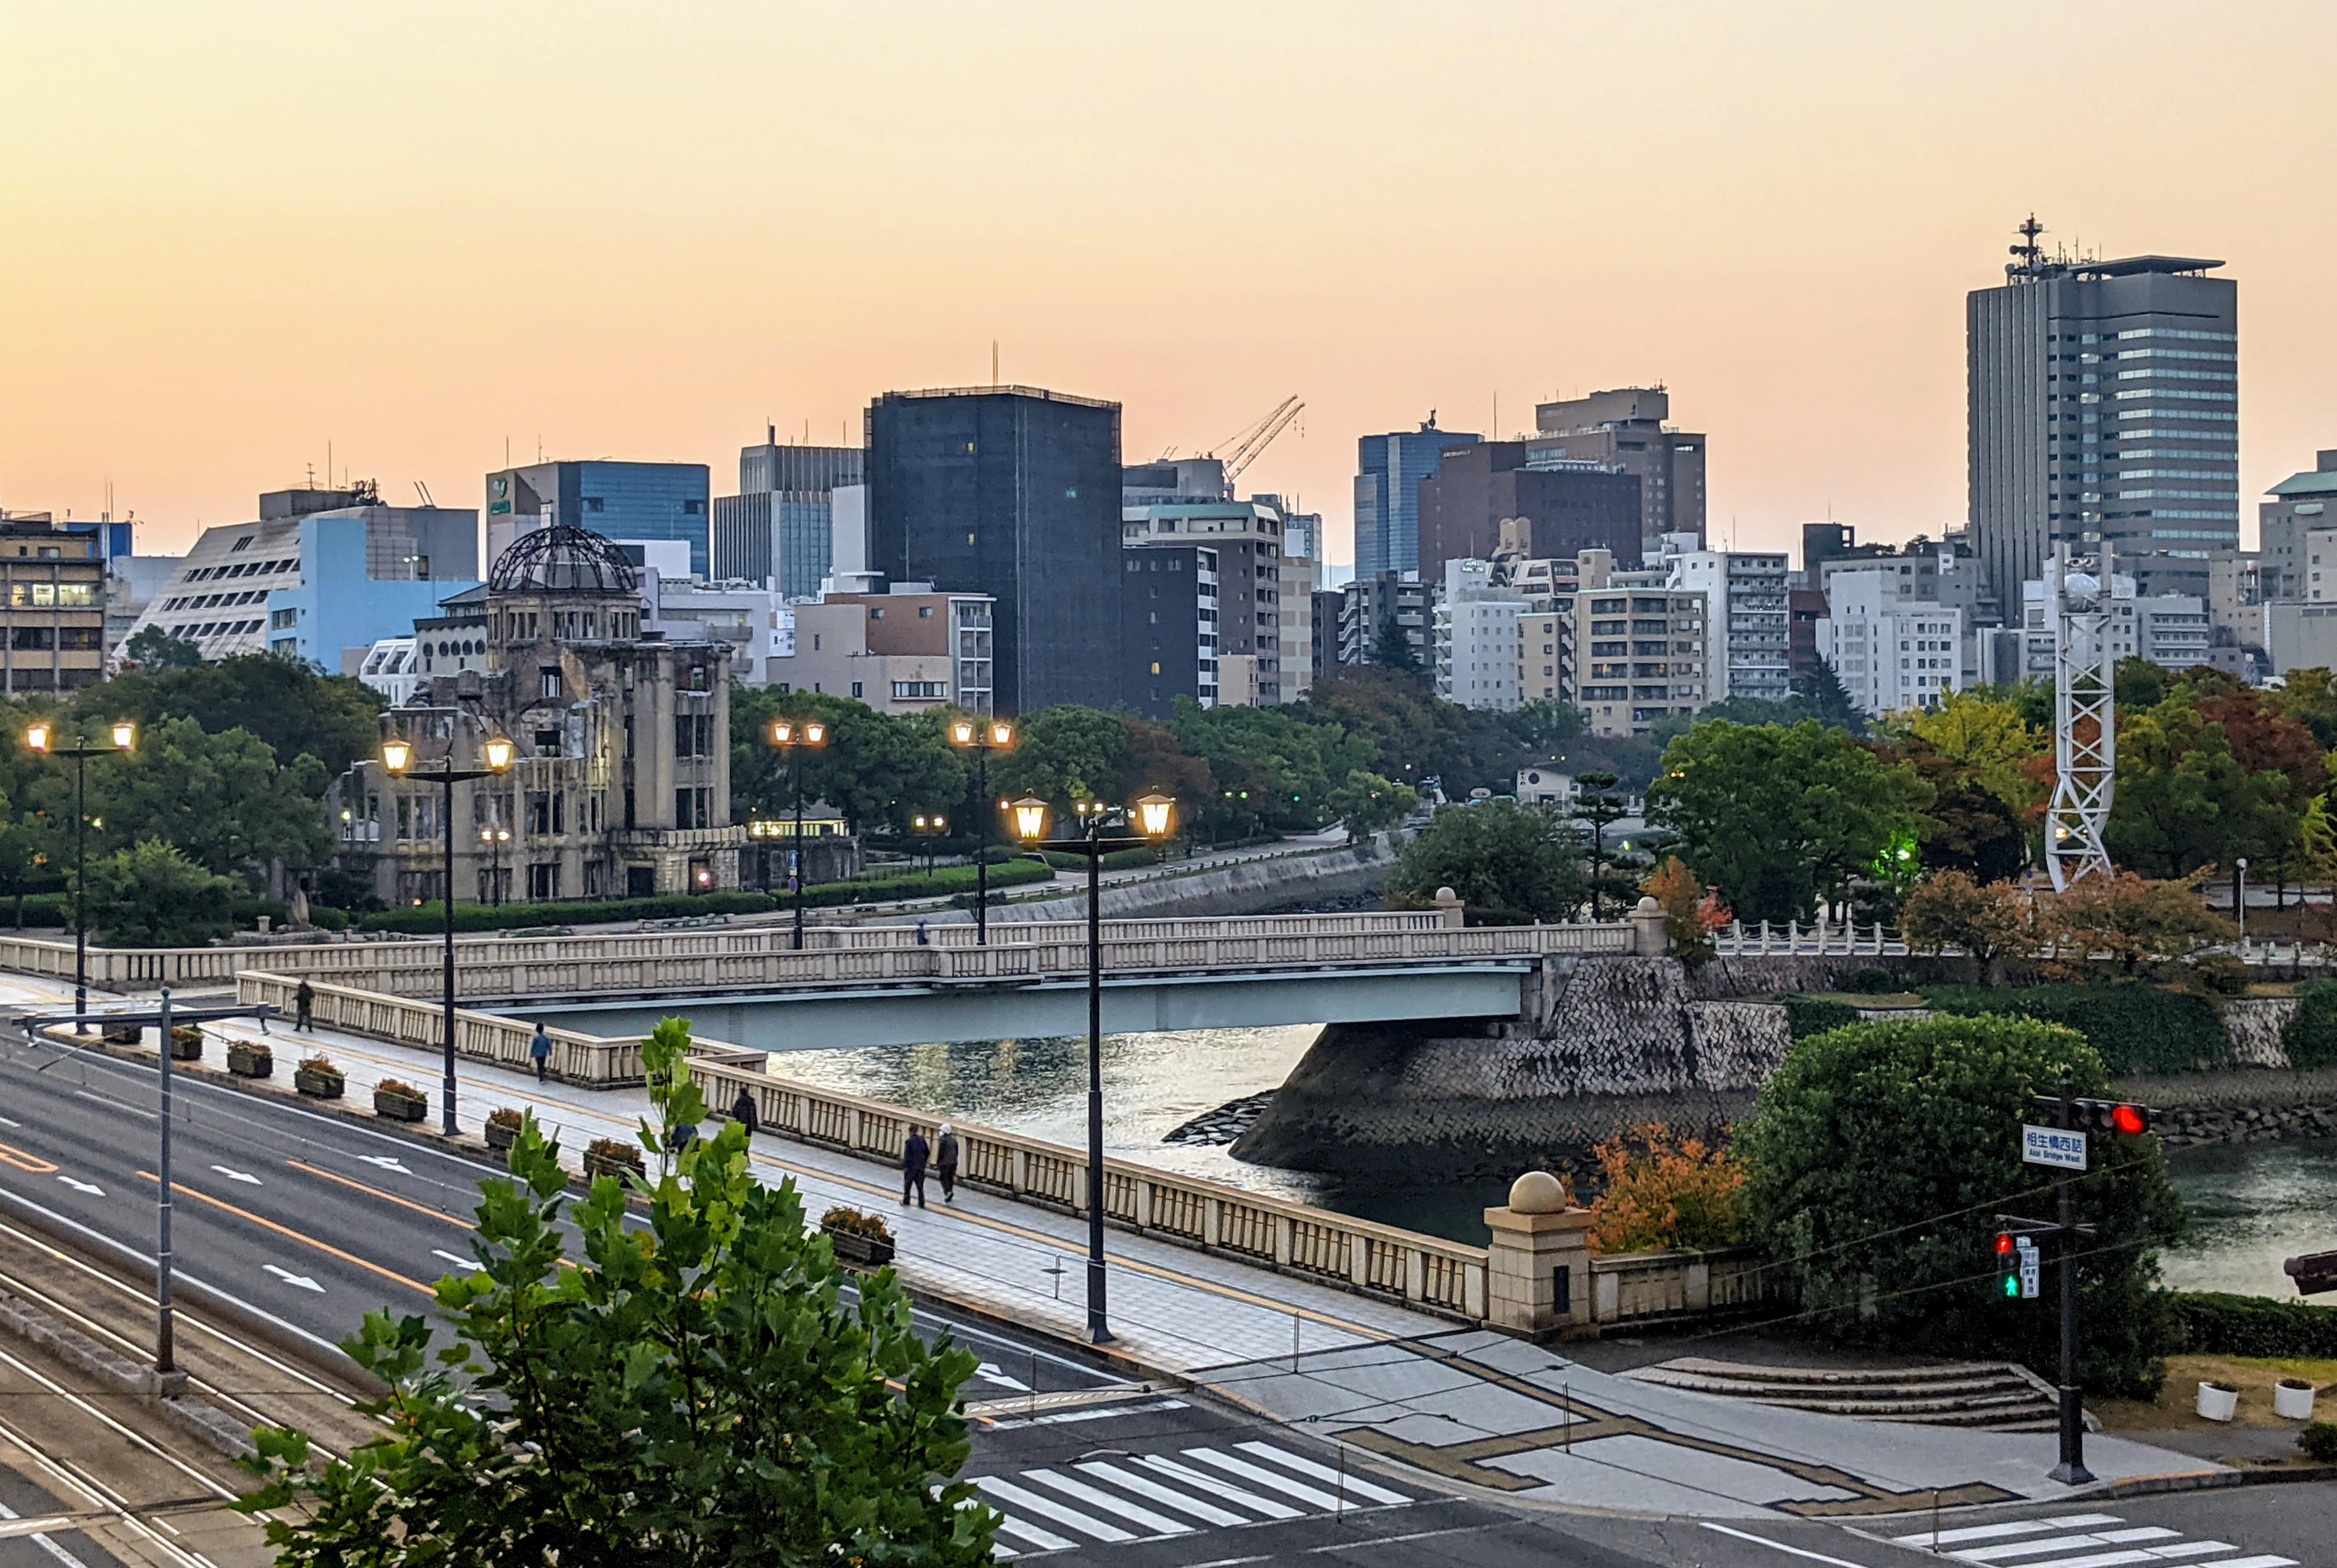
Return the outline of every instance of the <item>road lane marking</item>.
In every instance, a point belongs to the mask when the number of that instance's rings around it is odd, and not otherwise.
[[[1072,1499],[1113,1516],[1157,1537],[1194,1533],[1195,1526],[1144,1507],[1070,1476],[1044,1467],[1021,1471],[1020,1478],[1050,1486]]]
[[[974,1483],[980,1490],[1018,1512],[1032,1514],[1111,1544],[1135,1540],[1135,1534],[996,1477],[978,1477]]]
[[[1702,1528],[1745,1541],[1759,1544],[1793,1555],[1833,1565],[1833,1568],[1863,1568],[1860,1563],[1775,1541],[1749,1533],[1706,1521],[1702,1523]]]
[[[177,1191],[260,1227],[435,1299],[435,1288],[318,1240],[290,1228],[255,1214],[183,1184],[173,1183]],[[160,1179],[142,1170],[137,1173],[140,1179],[158,1182]]]
[[[4,1144],[0,1144],[0,1163],[36,1174],[45,1174],[57,1172],[59,1166],[34,1154]]]
[[[72,1177],[60,1173],[55,1180],[85,1195],[105,1196],[104,1191],[99,1184],[85,1182]]]
[[[263,1265],[264,1270],[290,1285],[320,1294],[326,1293],[325,1288],[318,1284],[311,1278],[295,1274],[277,1265],[271,1263]]]
[[[1183,1450],[1184,1458],[1221,1469],[1247,1482],[1283,1493],[1323,1512],[1338,1512],[1343,1506],[1340,1499],[1208,1446]]]
[[[258,1186],[265,1184],[257,1176],[219,1164],[212,1164],[210,1170],[223,1175],[235,1181]]]
[[[991,1362],[983,1362],[978,1367],[976,1375],[984,1380],[1020,1392],[1028,1392],[1031,1385],[1002,1373],[997,1364]]]
[[[1905,1545],[1954,1544],[2036,1534],[2055,1530],[2081,1528],[2122,1523],[2118,1516],[2089,1514],[2034,1520],[2016,1521],[1949,1530],[1935,1535],[1929,1531],[1892,1538],[1894,1544]]]
[[[0,1126],[5,1126],[13,1129],[21,1129],[22,1123],[5,1116],[0,1116]]]
[[[416,1173],[395,1157],[381,1155],[358,1155],[357,1159],[383,1169],[411,1175]]]
[[[1102,1461],[1078,1462],[1076,1468],[1088,1475],[1106,1480],[1126,1491],[1193,1516],[1213,1525],[1230,1526],[1247,1524],[1253,1521],[1203,1500],[1193,1498],[1129,1471]]]
[[[306,1163],[298,1160],[288,1160],[287,1164],[295,1169],[392,1203],[465,1230],[474,1230],[475,1227],[472,1222],[369,1185]]]
[[[439,1249],[432,1249],[432,1255],[472,1272],[481,1271],[484,1267],[474,1259],[462,1257]]]
[[[1413,1499],[1343,1471],[1336,1471],[1315,1461],[1261,1441],[1244,1441],[1235,1446],[1241,1450],[1332,1485],[1342,1495],[1358,1496],[1385,1505],[1408,1505]]]

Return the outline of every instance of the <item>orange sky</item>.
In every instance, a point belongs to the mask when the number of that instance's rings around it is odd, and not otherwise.
[[[1129,456],[1208,446],[1296,391],[1309,411],[1247,477],[1320,507],[1345,559],[1355,437],[1439,413],[1448,427],[1528,429],[1535,397],[1660,378],[1682,423],[1711,433],[1714,537],[1775,545],[1828,513],[1888,538],[1963,515],[1962,292],[1995,280],[2022,214],[2093,249],[2224,256],[2242,288],[2243,487],[2253,494],[2337,444],[2337,7],[2325,0],[2040,5],[2019,10],[1856,4],[348,4],[76,2],[0,9],[0,505],[95,513],[109,476],[146,550],[173,549],[333,456],[402,500],[423,480],[442,504],[473,505],[503,454],[704,460],[722,494],[765,422],[832,441],[878,390],[987,380],[993,337],[1008,379],[1122,401]]]

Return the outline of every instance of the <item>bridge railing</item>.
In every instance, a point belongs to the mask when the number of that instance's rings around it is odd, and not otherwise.
[[[312,1018],[317,1024],[435,1052],[445,1050],[443,1005],[335,984],[311,982]],[[562,1029],[548,1029],[553,1048],[548,1070],[562,1081],[594,1087],[617,1087],[644,1083],[640,1038],[605,1038]],[[457,1008],[455,1054],[465,1059],[532,1073],[534,1067],[529,1053],[535,1026],[526,1021]],[[296,1015],[298,978],[247,970],[235,975],[240,1003],[277,1005],[287,1018]],[[762,1056],[733,1047],[717,1047],[723,1061]]]
[[[1716,952],[1721,956],[1907,956],[1911,948],[1896,931],[1881,924],[1830,923],[1822,919],[1807,926],[1795,921],[1778,926],[1765,920],[1749,926],[1739,920],[1713,936]]]
[[[1259,1195],[1230,1185],[1108,1159],[1104,1173],[1104,1217],[1120,1225],[1241,1261],[1386,1298],[1444,1317],[1477,1323],[1485,1316],[1486,1250]],[[763,1131],[896,1166],[912,1129],[934,1138],[941,1117],[768,1075],[748,1066],[693,1056],[688,1068],[710,1106],[726,1115],[743,1088],[753,1099]],[[1084,1216],[1090,1210],[1086,1152],[1039,1139],[952,1122],[963,1152],[959,1178],[966,1185]]]

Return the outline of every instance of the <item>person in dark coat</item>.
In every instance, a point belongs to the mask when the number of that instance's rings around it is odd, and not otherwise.
[[[534,1063],[540,1084],[546,1081],[552,1044],[545,1027],[540,1023],[531,1040],[530,1054]]]
[[[731,1118],[744,1127],[749,1139],[759,1130],[759,1119],[756,1102],[749,1089],[742,1085],[730,1111]]]
[[[960,1145],[951,1124],[942,1123],[938,1130],[938,1140],[933,1165],[940,1182],[945,1203],[953,1203],[953,1191],[960,1160]]]
[[[904,1180],[902,1204],[907,1207],[913,1194],[919,1209],[926,1208],[924,1185],[931,1155],[930,1145],[921,1131],[913,1128],[904,1149],[903,1162]]]
[[[295,995],[297,1028],[305,1032],[311,1030],[315,993],[309,981],[304,977],[299,983]]]

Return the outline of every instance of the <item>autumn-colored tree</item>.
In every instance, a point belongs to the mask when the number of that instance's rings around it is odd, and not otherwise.
[[[1957,692],[1947,695],[1938,707],[1910,710],[1885,721],[1883,739],[1913,750],[1925,749],[1970,773],[1976,783],[2021,818],[2041,807],[2050,783],[2043,786],[2028,765],[2033,759],[2051,757],[2051,734],[2024,718],[2020,704],[2010,699],[1975,692]]]
[[[1640,883],[1641,891],[1656,899],[1665,916],[1665,930],[1670,954],[1694,968],[1716,956],[1712,936],[1728,926],[1735,916],[1715,892],[1705,887],[1678,857],[1671,856]]]
[[[1899,916],[1902,933],[1914,948],[1936,954],[1952,946],[1972,959],[1985,979],[1991,979],[2001,959],[2034,953],[2039,943],[2029,897],[2024,889],[2011,882],[1980,882],[1962,871],[1950,869],[1932,872],[1907,897]]]
[[[1744,1240],[1751,1220],[1745,1192],[1745,1175],[1726,1151],[1659,1122],[1647,1122],[1597,1145],[1594,1152],[1602,1169],[1605,1189],[1591,1206],[1590,1249],[1603,1254],[1683,1248],[1697,1249],[1726,1247]]]
[[[2205,873],[2173,880],[2153,880],[2127,871],[2111,876],[2089,876],[2043,906],[2039,921],[2053,943],[2063,968],[2081,969],[2094,955],[2108,955],[2127,974],[2134,974],[2143,964],[2179,960],[2214,944],[2234,939],[2233,922],[2205,907],[2200,891]]]

